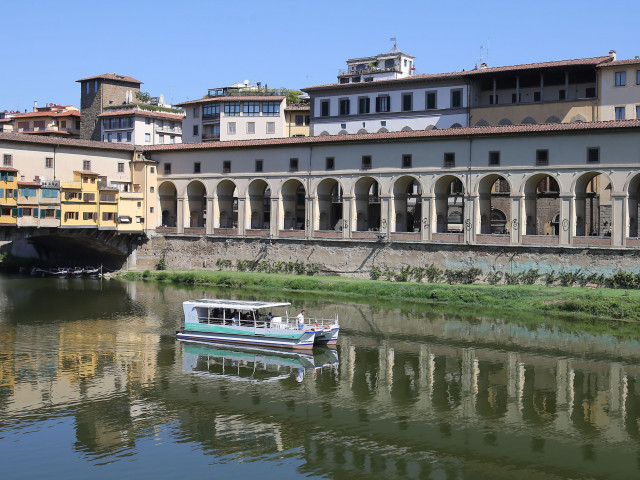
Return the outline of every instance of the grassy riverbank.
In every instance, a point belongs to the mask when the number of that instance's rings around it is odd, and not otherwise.
[[[596,319],[635,322],[640,321],[640,291],[615,289],[571,287],[551,287],[532,285],[460,285],[417,283],[356,279],[344,277],[306,276],[250,272],[212,271],[205,270],[184,272],[176,271],[128,272],[121,274],[121,278],[153,280],[163,282],[205,285],[232,288],[249,288],[253,290],[267,290],[326,293],[342,296],[353,296],[395,300],[410,300],[414,302],[478,307],[509,312],[528,312],[540,314],[556,314],[568,318],[583,320]]]

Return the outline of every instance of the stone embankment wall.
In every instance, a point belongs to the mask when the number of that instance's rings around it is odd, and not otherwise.
[[[196,236],[165,236],[157,235],[135,252],[135,270],[153,269],[163,257],[167,269],[179,270],[215,269],[217,260],[244,260],[299,262],[320,264],[320,274],[368,278],[373,265],[397,271],[406,266],[423,267],[433,265],[441,269],[456,269],[480,268],[485,274],[494,271],[506,273],[517,273],[536,268],[542,273],[580,270],[584,273],[594,273],[608,276],[620,270],[636,273],[640,272],[640,250],[634,249],[562,248],[510,246],[392,243],[374,243],[367,241],[322,241],[246,239]]]

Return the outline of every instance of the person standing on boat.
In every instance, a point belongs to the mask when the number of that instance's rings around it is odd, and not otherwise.
[[[297,315],[296,319],[297,319],[298,328],[302,330],[303,328],[304,330],[304,318],[305,310],[301,310],[301,312]]]

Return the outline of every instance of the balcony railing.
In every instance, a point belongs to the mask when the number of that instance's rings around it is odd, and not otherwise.
[[[156,126],[156,131],[157,133],[182,134],[182,128],[180,127],[160,126]]]
[[[207,133],[203,133],[202,137],[203,141],[209,141],[216,140],[220,140],[220,134]]]

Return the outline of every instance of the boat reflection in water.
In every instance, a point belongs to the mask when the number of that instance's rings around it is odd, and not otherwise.
[[[323,370],[337,370],[339,361],[337,351],[330,348],[316,348],[306,351],[285,351],[278,349],[267,349],[219,344],[203,344],[191,342],[184,342],[183,372],[223,377],[239,381],[255,383],[276,381],[289,378],[294,376],[299,383],[303,380],[305,373],[312,373],[316,375]]]

